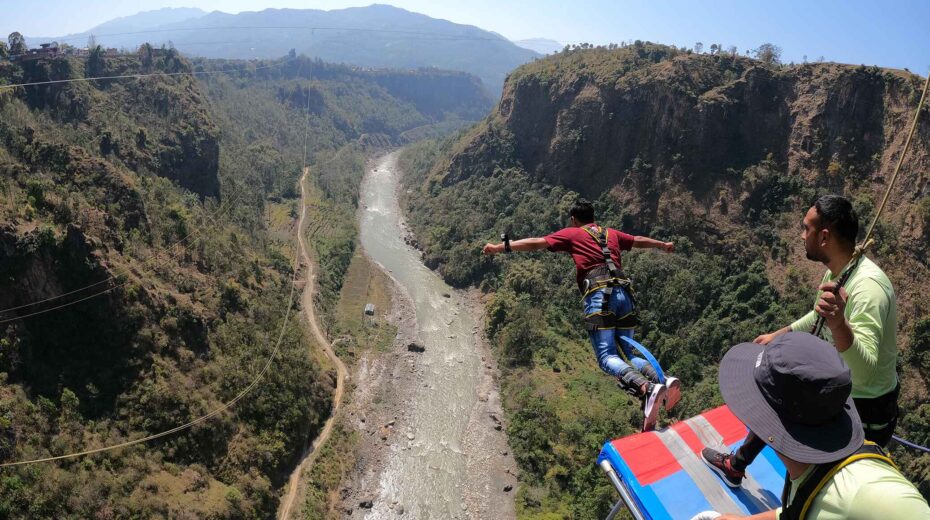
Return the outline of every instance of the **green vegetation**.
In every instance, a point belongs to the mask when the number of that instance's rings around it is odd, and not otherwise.
[[[296,183],[306,153],[313,177],[312,245],[321,270],[319,304],[330,317],[355,248],[354,209],[366,151],[355,144],[369,131],[392,143],[402,132],[464,118],[462,99],[451,100],[439,116],[418,111],[416,93],[378,83],[391,73],[365,73],[302,58],[257,63],[200,61],[192,65],[171,50],[143,49],[138,56],[95,53],[86,60],[75,57],[0,63],[0,83],[149,72],[250,69],[207,76],[203,83],[187,76],[45,85],[0,93],[0,310],[97,284],[108,293],[52,312],[0,324],[0,461],[24,460],[105,446],[169,429],[211,411],[252,382],[272,353],[282,328],[293,272],[293,219],[297,217]],[[269,518],[276,511],[280,489],[308,439],[315,436],[330,408],[331,382],[313,356],[295,307],[284,330],[278,354],[261,384],[231,410],[183,432],[152,443],[85,458],[6,470],[0,476],[0,516],[7,518],[111,518],[140,517]],[[0,314],[0,321],[93,294],[90,289],[41,306]],[[422,99],[425,112],[443,106],[440,99]]]
[[[487,330],[504,368],[503,394],[510,419],[508,436],[526,486],[516,500],[522,518],[546,518],[548,514],[576,518],[601,518],[610,508],[613,490],[593,461],[604,440],[638,431],[641,416],[638,402],[620,391],[597,367],[580,320],[579,300],[570,261],[566,256],[540,253],[490,259],[479,254],[481,244],[495,239],[498,230],[509,229],[514,237],[541,236],[566,225],[568,209],[578,194],[560,187],[535,182],[524,171],[500,169],[487,178],[469,178],[428,197],[418,191],[406,201],[410,220],[425,248],[427,261],[435,265],[449,282],[459,286],[474,284],[494,293],[487,307]],[[668,372],[680,377],[687,390],[673,417],[686,418],[721,403],[716,384],[716,364],[735,339],[750,340],[759,334],[782,326],[804,309],[805,301],[786,307],[766,278],[763,263],[739,259],[750,255],[710,254],[699,250],[675,227],[645,229],[625,226],[626,231],[676,241],[677,254],[669,256],[648,252],[632,252],[624,256],[624,268],[635,278],[644,324],[637,337],[653,351]],[[429,164],[428,156],[445,148],[434,143],[409,146],[401,160],[412,186],[425,172],[415,166]],[[632,218],[607,194],[598,201],[602,222],[625,222]],[[722,244],[726,251],[745,248],[745,243]],[[757,256],[766,256],[761,246],[754,246]]]
[[[169,429],[210,411],[237,394],[255,378],[275,349],[290,291],[291,261],[278,262],[262,222],[265,189],[249,196],[247,166],[221,161],[219,130],[197,82],[184,76],[156,80],[100,84],[78,83],[25,90],[0,102],[5,194],[0,210],[4,222],[3,309],[55,295],[115,276],[115,281],[95,288],[117,287],[106,295],[2,326],[0,413],[3,417],[3,461],[45,457],[113,444]],[[0,482],[0,516],[18,518],[199,516],[265,518],[276,509],[277,492],[306,439],[318,429],[329,407],[330,385],[308,353],[310,344],[292,313],[275,360],[263,381],[232,411],[160,441],[82,459],[6,470]],[[47,71],[81,75],[81,60],[71,58],[2,66],[4,79],[42,80]],[[144,66],[131,57],[99,58],[97,74],[139,73]],[[190,66],[171,53],[149,66],[168,71]],[[94,294],[89,290],[55,304]]]
[[[482,124],[451,139],[408,146],[400,159],[409,190],[404,205],[427,262],[455,286],[477,285],[489,293],[486,330],[503,368],[502,395],[509,420],[508,436],[525,484],[516,498],[520,518],[602,518],[615,500],[615,491],[593,461],[605,440],[637,432],[641,418],[638,402],[622,393],[597,367],[580,320],[579,300],[569,257],[544,253],[483,257],[479,248],[506,230],[515,238],[545,235],[567,225],[568,209],[579,193],[595,201],[601,224],[677,243],[674,256],[639,250],[624,255],[623,267],[633,277],[644,324],[636,333],[669,372],[683,380],[683,399],[668,420],[685,418],[722,403],[717,386],[717,364],[729,346],[784,326],[810,309],[815,280],[797,242],[797,222],[815,195],[828,190],[849,193],[866,222],[874,208],[867,182],[884,151],[862,137],[865,127],[883,131],[880,106],[909,103],[915,79],[887,72],[832,65],[778,66],[776,48],[762,62],[729,54],[695,55],[673,48],[638,42],[621,48],[568,48],[558,55],[523,66],[512,73],[499,107]],[[916,212],[907,206],[886,214],[872,257],[887,269],[901,298],[919,314],[927,309],[926,282],[912,283],[911,269],[926,269],[926,242],[915,241],[901,248],[903,223]],[[813,81],[828,100],[823,106],[790,105],[791,109],[818,117],[806,154],[796,154],[788,145],[787,131],[795,131],[781,115],[791,88],[804,88]],[[927,320],[905,322],[899,338],[913,350],[903,356],[902,381],[911,396],[925,396]],[[904,398],[901,433],[925,439],[928,410]],[[921,483],[930,472],[930,458],[894,449],[907,475]],[[850,107],[865,106],[852,123],[834,107]],[[883,88],[900,89],[899,95],[882,97]],[[746,128],[736,137],[728,127]],[[922,220],[925,207],[918,205],[916,213]],[[843,134],[831,142],[822,136]]]
[[[383,317],[392,311],[392,281],[375,265],[358,251],[352,259],[334,314],[330,336],[334,338],[333,346],[340,358],[349,363],[355,360],[366,351],[386,351],[390,349],[396,335],[396,328],[385,321]],[[359,433],[348,422],[352,420],[343,414],[337,421],[330,441],[323,447],[316,462],[305,477],[307,488],[302,508],[294,517],[310,520],[342,518],[342,512],[335,508],[341,502],[336,489],[355,466],[358,450]],[[374,303],[377,313],[372,317],[362,315],[365,303]]]
[[[365,350],[385,351],[389,350],[396,335],[396,328],[386,322],[385,317],[392,313],[393,299],[393,281],[385,274],[361,252],[356,252],[352,259],[334,314],[334,322],[330,334],[334,338],[333,345],[339,357],[349,362],[355,359]],[[363,314],[364,305],[371,303],[375,306],[375,316],[367,316]]]

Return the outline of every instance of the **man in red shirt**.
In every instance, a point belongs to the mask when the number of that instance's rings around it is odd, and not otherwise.
[[[640,236],[634,236],[609,228],[602,228],[595,223],[593,204],[580,198],[570,210],[571,226],[542,238],[528,238],[509,242],[511,251],[535,251],[545,249],[555,252],[565,252],[570,254],[576,266],[576,282],[583,295],[585,323],[600,369],[617,378],[619,385],[633,395],[642,398],[644,417],[643,431],[654,430],[659,408],[663,403],[670,410],[680,400],[680,381],[675,377],[662,377],[652,363],[634,354],[633,347],[625,338],[632,340],[635,325],[634,302],[629,289],[629,282],[619,269],[621,262],[621,251],[637,248],[657,248],[669,253],[674,252],[674,244]],[[508,243],[490,244],[484,246],[483,253],[489,255],[506,252]],[[618,344],[632,367],[618,354]]]

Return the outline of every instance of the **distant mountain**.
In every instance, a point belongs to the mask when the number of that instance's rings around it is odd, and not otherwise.
[[[231,14],[216,11],[199,17],[194,9],[188,19],[150,25],[148,34],[107,35],[103,30],[94,33],[100,45],[133,48],[147,41],[157,46],[170,42],[185,54],[212,58],[270,58],[283,56],[291,49],[327,61],[374,68],[407,68],[432,67],[469,72],[478,76],[491,92],[500,92],[506,75],[516,67],[539,56],[536,52],[518,46],[500,35],[472,26],[458,24],[386,5],[376,5],[328,11],[319,10],[271,9]],[[88,33],[56,39],[82,47]],[[27,42],[32,45],[39,43],[41,39],[31,38]]]
[[[161,25],[176,23],[205,16],[207,12],[197,8],[164,8],[157,10],[140,12],[134,15],[114,19],[92,28],[88,33],[95,32],[137,31],[144,30]]]
[[[176,23],[204,16],[208,12],[195,8],[163,8],[158,10],[146,11],[129,16],[117,18],[103,23],[84,32],[71,34],[61,37],[27,37],[27,44],[34,45],[47,41],[59,41],[80,47],[84,46],[87,39],[91,34],[108,34],[128,32],[146,31],[163,25]]]
[[[513,43],[520,47],[531,50],[543,55],[552,54],[561,51],[564,47],[564,45],[557,41],[544,38],[532,38],[530,39],[526,39],[513,41]]]

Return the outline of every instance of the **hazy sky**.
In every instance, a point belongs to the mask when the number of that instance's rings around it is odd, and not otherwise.
[[[784,48],[784,61],[814,60],[821,56],[831,61],[908,68],[924,76],[930,67],[930,27],[930,2],[918,0],[817,0],[813,1],[785,0],[756,1],[752,0],[695,1],[667,0],[534,0],[395,0],[381,2],[455,22],[474,25],[497,32],[511,39],[543,37],[566,43],[605,43],[636,39],[690,47],[700,40],[706,48],[712,43],[737,46],[740,51],[771,41]],[[149,0],[144,2],[120,0],[0,0],[0,35],[17,30],[28,36],[55,36],[82,31],[113,18],[164,7],[197,7],[207,11],[218,10],[226,12],[254,11],[269,8],[301,8],[330,9],[368,5],[372,1],[330,0]]]

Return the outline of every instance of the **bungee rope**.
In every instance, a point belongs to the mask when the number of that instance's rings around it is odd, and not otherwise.
[[[886,206],[893,187],[896,182],[917,127],[930,85],[930,73],[928,73],[918,105],[902,152],[897,163],[891,179],[882,198],[881,202],[872,220],[862,241],[856,246],[849,266],[843,273],[832,290],[834,292],[838,291],[843,287],[857,267],[866,250],[874,244],[873,232],[880,216]],[[900,445],[926,453],[930,453],[930,448],[913,443],[893,434],[892,439]],[[816,336],[820,336],[825,320],[823,316],[819,316],[810,332]]]
[[[926,453],[930,453],[930,448],[908,441],[896,435],[892,435],[892,439],[900,445]]]
[[[880,204],[862,241],[856,246],[849,266],[844,272],[831,292],[837,292],[845,285],[852,273],[857,267],[866,250],[872,246],[874,242],[872,235],[876,225],[890,197],[891,192],[895,184],[915,133],[930,85],[930,73],[928,73],[912,124],[903,149]],[[823,316],[819,316],[811,330],[812,335],[820,336],[825,320]]]

